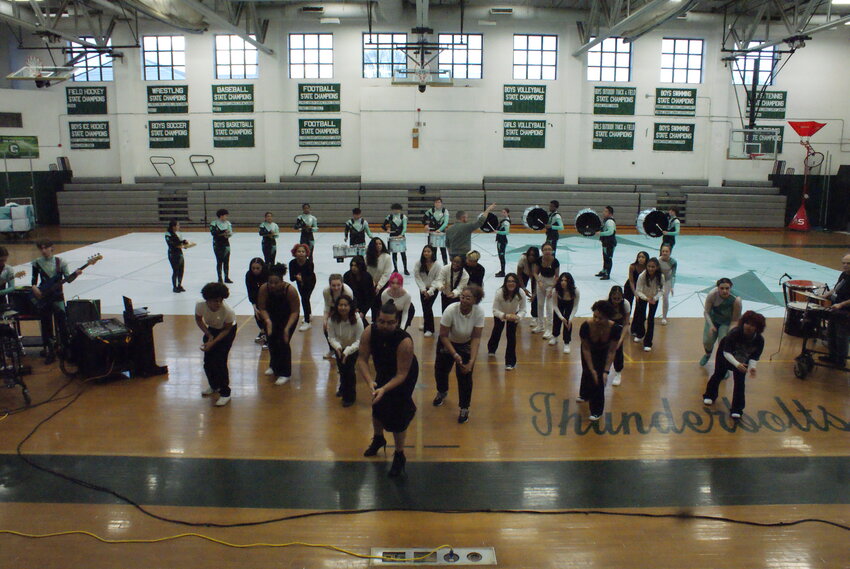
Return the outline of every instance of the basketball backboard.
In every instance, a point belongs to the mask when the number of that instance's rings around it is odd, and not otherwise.
[[[774,129],[756,128],[754,129],[734,129],[730,130],[727,154],[727,159],[775,160],[780,149],[781,141],[779,131]]]

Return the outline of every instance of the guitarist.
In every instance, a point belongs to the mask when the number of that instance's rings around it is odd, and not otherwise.
[[[60,333],[64,330],[65,314],[64,294],[62,288],[63,281],[72,282],[82,273],[82,269],[71,272],[66,262],[54,255],[54,243],[49,240],[39,240],[36,244],[42,255],[32,262],[32,291],[36,300],[42,301],[43,307],[39,310],[40,314],[41,333],[44,347],[41,354],[45,359],[45,364],[50,364],[54,362],[56,357],[53,349],[54,331],[53,323],[55,316],[56,325]],[[40,278],[42,287],[49,289],[44,292],[37,286]],[[56,286],[50,287],[44,286],[56,279]]]
[[[6,295],[15,290],[15,274],[11,266],[7,265],[9,254],[8,250],[4,247],[0,246],[0,304],[6,304],[7,302]]]

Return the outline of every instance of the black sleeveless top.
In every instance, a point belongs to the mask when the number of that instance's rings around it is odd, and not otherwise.
[[[538,263],[539,265],[540,275],[546,278],[551,278],[556,276],[559,268],[559,262],[557,258],[553,258],[552,265],[549,267],[544,267],[542,263],[542,258]]]
[[[374,335],[374,326],[370,342],[370,349],[376,371],[376,382],[379,388],[386,384],[396,375],[398,362],[397,353],[400,343],[411,336],[408,333],[398,328],[389,334]],[[416,378],[418,374],[418,362],[414,354],[409,373],[403,383],[394,390],[407,395],[411,395],[416,382]]]
[[[285,325],[291,314],[291,312],[287,293],[292,285],[288,283],[284,283],[284,287],[280,293],[275,293],[268,289],[266,305],[266,309],[269,314],[274,325],[273,331],[277,330],[281,325]]]

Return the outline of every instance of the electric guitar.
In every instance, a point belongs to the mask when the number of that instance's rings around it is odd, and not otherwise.
[[[13,274],[12,278],[15,279],[21,278],[25,276],[26,275],[26,271],[20,271]],[[6,281],[0,281],[0,286],[4,287],[7,286],[8,282]]]
[[[50,303],[54,301],[54,297],[58,295],[62,286],[72,278],[77,271],[73,271],[70,277],[66,277],[59,273],[50,278],[45,279],[43,273],[41,282],[37,287],[41,294],[39,298],[32,294],[31,300],[38,310],[45,309]],[[87,262],[76,270],[81,271],[103,259],[103,255],[99,253],[88,258]]]

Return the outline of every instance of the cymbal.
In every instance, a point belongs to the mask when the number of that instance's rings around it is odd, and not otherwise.
[[[810,292],[799,290],[795,290],[794,293],[795,295],[802,296],[815,300],[819,301],[823,301],[825,299],[821,296]]]

